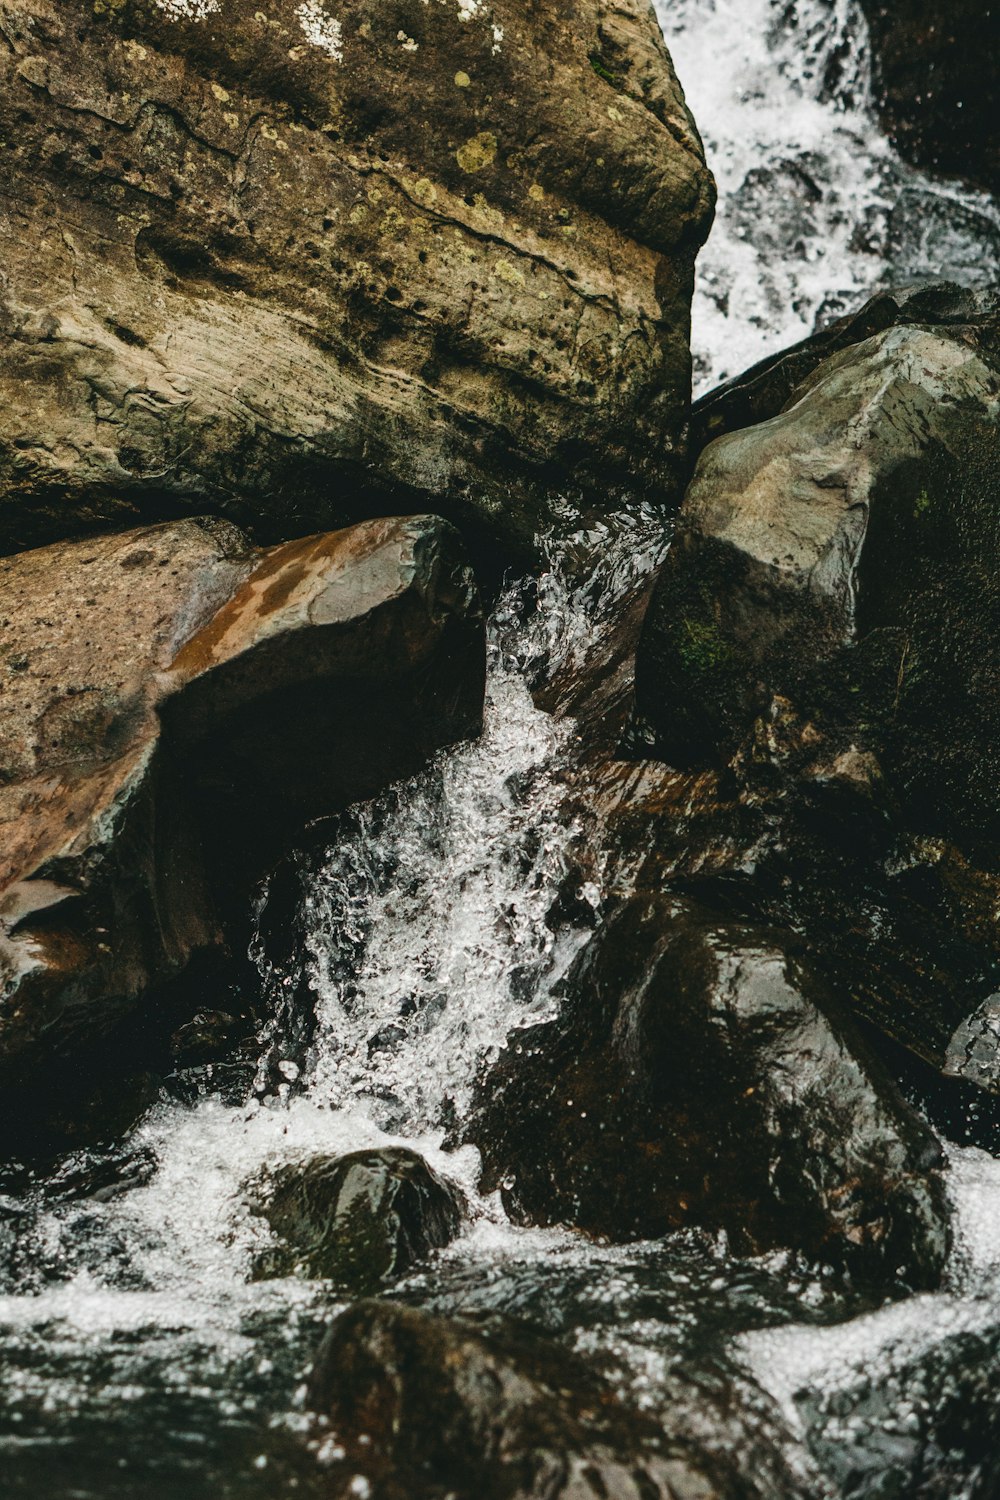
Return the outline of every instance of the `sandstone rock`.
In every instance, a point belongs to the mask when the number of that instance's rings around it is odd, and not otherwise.
[[[527,10],[515,0],[400,0],[388,9],[353,0],[329,8],[325,0],[3,0],[0,98],[3,275],[0,308],[0,549],[29,546],[112,520],[212,510],[254,525],[264,541],[427,503],[516,544],[528,543],[547,514],[549,487],[582,491],[605,507],[609,486],[669,488],[679,464],[689,391],[688,327],[693,258],[710,225],[714,189],[648,0],[548,0]]]
[[[434,517],[369,523],[258,554],[229,523],[190,520],[24,553],[0,563],[3,610],[0,824],[2,828],[0,1088],[19,1091],[22,1106],[52,1104],[70,1083],[114,1066],[114,1046],[125,1024],[154,1035],[161,1010],[169,1035],[179,1019],[155,994],[222,947],[225,920],[242,907],[251,883],[300,825],[417,768],[433,749],[478,728],[484,669],[483,635],[473,580],[452,527]],[[5,1129],[20,1111],[4,1108]]]
[[[861,0],[871,37],[876,100],[884,128],[905,157],[911,161],[971,180],[993,191],[1000,191],[1000,91],[997,83],[996,60],[1000,46],[1000,12],[990,0]]]
[[[496,1497],[503,1500],[683,1500],[792,1499],[803,1492],[778,1482],[780,1462],[765,1463],[771,1483],[765,1491],[745,1476],[722,1475],[685,1432],[664,1432],[663,1423],[651,1414],[629,1409],[593,1367],[510,1318],[448,1320],[402,1306],[372,1301],[357,1303],[335,1321],[319,1350],[309,1385],[308,1404],[329,1423],[330,1437],[314,1439],[326,1460],[333,1496],[357,1495],[359,1476],[381,1500],[442,1500],[447,1495]]]
[[[329,1279],[342,1291],[355,1296],[372,1294],[406,1273],[411,1267],[454,1239],[460,1227],[464,1205],[461,1193],[434,1172],[416,1152],[401,1148],[381,1148],[338,1157],[317,1157],[303,1163],[290,1163],[268,1173],[263,1181],[251,1187],[255,1211],[265,1218],[280,1243],[257,1256],[255,1279],[298,1274]]]
[[[629,901],[598,931],[568,976],[563,1013],[554,1021],[516,1032],[484,1084],[465,1135],[483,1150],[485,1190],[500,1187],[509,1211],[527,1222],[567,1222],[613,1240],[659,1235],[689,1225],[726,1231],[735,1250],[756,1253],[782,1245],[846,1271],[862,1285],[932,1286],[940,1275],[949,1243],[939,1147],[931,1132],[902,1101],[807,968],[786,953],[773,933],[722,923],[660,896]]]
[[[682,765],[723,764],[738,751],[823,782],[862,765],[903,806],[912,832],[960,840],[991,858],[1000,830],[997,693],[1000,598],[996,590],[996,450],[1000,421],[996,317],[974,326],[893,328],[831,358],[799,387],[781,414],[755,428],[730,433],[705,449],[683,507],[679,528],[647,617],[638,666],[639,706],[656,727],[665,758]],[[767,742],[783,724],[784,748]]]

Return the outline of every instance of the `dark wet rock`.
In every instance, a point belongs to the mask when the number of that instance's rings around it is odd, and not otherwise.
[[[763,360],[745,372],[702,396],[692,410],[690,452],[695,459],[709,442],[737,429],[755,426],[779,415],[796,391],[829,357],[895,326],[910,325],[937,327],[986,325],[997,316],[997,293],[948,281],[930,279],[878,293],[859,309],[845,314],[801,342]],[[903,238],[917,231],[924,236],[933,229],[920,212],[919,196],[915,192],[901,201],[889,238],[878,241],[884,254],[914,251],[912,241]],[[991,227],[991,240],[997,232]]]
[[[1000,51],[1000,12],[990,0],[861,0],[871,37],[876,100],[883,126],[903,155],[910,161],[976,182],[992,191],[1000,191],[1000,92],[995,61]]]
[[[406,1148],[379,1148],[337,1157],[318,1157],[276,1168],[250,1189],[253,1211],[265,1218],[279,1244],[258,1254],[254,1269],[255,1280],[295,1274],[328,1279],[340,1290],[356,1296],[371,1295],[400,1277],[436,1249],[443,1248],[459,1233],[465,1203],[461,1192],[431,1169],[419,1154]]]
[[[236,1018],[225,1011],[199,1011],[170,1037],[171,1052],[176,1062],[189,1065],[212,1060],[226,1054],[239,1030],[239,1024]]]
[[[0,727],[2,859],[0,863],[0,1086],[5,1092],[4,1131],[43,1105],[57,1109],[122,1066],[122,1049],[134,1068],[162,1025],[165,1039],[204,1005],[193,979],[223,955],[225,927],[243,910],[252,883],[310,817],[326,814],[415,770],[434,749],[479,728],[484,670],[483,630],[472,576],[452,527],[432,517],[367,523],[260,554],[228,523],[190,520],[24,553],[0,563],[4,617],[0,668],[7,676]]]
[[[765,260],[804,259],[808,245],[818,232],[818,213],[823,201],[823,191],[808,169],[813,165],[808,154],[797,159],[777,160],[769,165],[753,168],[725,205],[725,215],[737,233],[748,238]]]
[[[594,765],[618,753],[634,713],[635,663],[636,648],[659,563],[670,543],[661,508],[635,507],[616,514],[566,548],[556,573],[544,576],[539,582],[540,606],[562,624],[558,639],[542,641],[537,657],[524,663],[537,705],[556,718],[573,718],[575,751],[566,751],[566,761],[582,757]],[[553,589],[566,591],[568,598],[554,608],[545,594]]]
[[[654,1236],[692,1224],[725,1232],[736,1249],[756,1252],[784,1246],[847,1271],[862,1284],[934,1286],[949,1246],[939,1147],[932,1133],[905,1104],[821,986],[772,933],[723,924],[660,896],[629,902],[599,929],[566,980],[567,998],[558,1020],[516,1032],[483,1084],[466,1134],[484,1153],[483,1187],[500,1189],[510,1212],[528,1222],[566,1222],[611,1239]]]
[[[340,1451],[329,1468],[333,1496],[350,1495],[359,1475],[382,1500],[442,1500],[445,1495],[479,1495],[502,1500],[608,1500],[749,1500],[755,1496],[786,1500],[802,1494],[776,1455],[765,1465],[767,1489],[728,1466],[725,1454],[700,1453],[697,1428],[679,1419],[673,1430],[654,1415],[628,1408],[599,1370],[510,1318],[448,1320],[402,1306],[370,1301],[358,1303],[335,1321],[319,1350],[309,1384],[308,1405],[330,1425],[328,1445]],[[322,1454],[325,1441],[320,1434],[314,1440]]]
[[[1000,384],[995,318],[980,327],[895,327],[826,361],[795,393],[778,417],[715,441],[703,453],[648,615],[638,665],[638,705],[655,726],[665,758],[682,766],[726,763],[737,753],[803,779],[869,787],[871,798],[892,797],[902,806],[915,832],[994,849],[1000,829],[997,693],[1000,599],[992,582]]]
[[[998,406],[997,297],[942,283],[875,298],[860,314],[755,369],[705,400],[699,421],[725,434],[704,451],[648,616],[638,659],[638,700],[672,769],[651,762],[606,768],[596,793],[621,866],[653,890],[678,879],[715,909],[741,920],[794,930],[835,993],[848,997],[858,1015],[933,1069],[916,1088],[943,1122],[964,1115],[969,1088],[987,1086],[984,1068],[955,1069],[956,1045],[1000,986],[995,738],[996,606],[988,561],[994,530]],[[971,1104],[984,1143],[995,1135],[990,1107]],[[963,1087],[939,1096],[941,1076],[957,1073]],[[914,1064],[892,1049],[886,1056],[911,1079]],[[854,344],[885,319],[890,326]]]
[[[195,5],[7,0],[0,72],[0,137],[17,143],[0,161],[5,276],[0,311],[0,550],[33,545],[108,522],[220,510],[270,541],[372,515],[446,506],[473,529],[524,547],[551,517],[550,495],[582,490],[602,510],[609,488],[669,487],[679,472],[689,393],[688,335],[693,259],[712,219],[713,183],[651,7],[643,0],[524,6],[517,0],[400,0],[386,10],[353,0],[329,10],[317,0],[212,0]],[[52,221],[73,223],[72,237],[51,234]]]
[[[902,286],[934,278],[944,266],[951,281],[971,288],[995,286],[1000,282],[1000,229],[993,217],[956,202],[937,192],[908,186],[901,191],[888,216],[884,253],[893,285]]]

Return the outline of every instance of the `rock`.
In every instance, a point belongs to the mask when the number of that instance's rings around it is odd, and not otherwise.
[[[666,1433],[653,1415],[629,1409],[595,1369],[512,1319],[497,1317],[481,1321],[444,1319],[402,1306],[369,1301],[356,1304],[335,1321],[319,1349],[309,1383],[307,1402],[329,1424],[330,1436],[313,1439],[329,1473],[333,1497],[360,1493],[359,1478],[381,1500],[438,1500],[446,1495],[500,1497],[504,1500],[684,1500],[739,1500],[766,1494],[773,1500],[794,1500],[792,1488],[759,1489],[745,1476],[724,1475],[681,1433]]]
[[[271,1172],[251,1189],[255,1212],[266,1219],[279,1243],[258,1255],[254,1271],[255,1280],[297,1274],[328,1279],[341,1291],[357,1296],[370,1295],[397,1279],[434,1250],[445,1246],[458,1234],[465,1204],[461,1193],[432,1170],[418,1153],[405,1148],[380,1148],[338,1157],[317,1156],[303,1163],[289,1163]]]
[[[907,160],[970,180],[993,192],[1000,191],[1000,102],[995,63],[1000,45],[1000,10],[988,0],[861,0],[871,39],[876,102],[884,129]]]
[[[705,449],[684,503],[676,538],[654,593],[637,665],[638,706],[656,728],[660,750],[675,765],[724,764],[739,752],[819,781],[842,778],[848,765],[863,766],[902,805],[913,831],[983,849],[988,864],[1000,830],[997,694],[1000,599],[994,586],[996,449],[1000,419],[1000,356],[995,317],[983,324],[936,329],[895,327],[831,358],[800,386],[779,415],[753,429],[731,432]],[[767,745],[780,724],[785,746]]]
[[[903,189],[889,212],[886,228],[885,254],[893,284],[903,286],[933,279],[945,265],[951,282],[974,288],[996,287],[1000,280],[1000,229],[992,212],[975,210],[932,190],[911,186]],[[983,301],[992,294],[984,292]]]
[[[863,1286],[935,1285],[948,1249],[947,1217],[936,1138],[901,1099],[805,966],[783,950],[774,934],[714,921],[696,908],[681,908],[663,896],[628,901],[600,928],[569,973],[563,1012],[556,1020],[516,1032],[483,1085],[464,1135],[483,1151],[483,1190],[500,1188],[509,1212],[524,1222],[566,1222],[612,1240],[657,1236],[689,1225],[726,1233],[737,1252],[756,1253],[784,1246],[848,1273]]]
[[[109,522],[215,510],[271,539],[428,504],[516,548],[551,520],[549,495],[578,490],[604,510],[609,489],[652,486],[659,497],[679,472],[689,397],[688,331],[693,259],[710,226],[714,187],[648,0],[548,0],[527,10],[516,0],[402,0],[385,10],[360,0],[138,0],[94,5],[88,0],[5,0],[0,78],[0,192],[5,202],[0,334],[0,549],[29,546]]]
[[[4,1130],[119,1066],[118,1045],[133,1064],[163,1023],[164,1040],[205,1003],[190,993],[192,966],[222,952],[225,925],[246,907],[250,886],[302,824],[414,771],[434,749],[479,727],[484,677],[483,630],[472,577],[452,527],[434,517],[376,521],[257,554],[229,523],[189,520],[28,552],[2,562],[4,695],[0,729],[2,860],[0,864],[0,966],[0,1089],[5,1091]],[[187,997],[179,1014],[169,998],[183,978]]]
[[[932,280],[880,292],[856,311],[850,312],[797,344],[763,360],[745,372],[702,396],[692,409],[690,451],[695,460],[709,441],[738,429],[754,426],[780,414],[795,392],[829,357],[897,325],[943,326],[986,325],[997,316],[998,300],[996,291],[980,290],[957,282]],[[906,212],[916,208],[918,195],[913,191],[902,197],[897,214],[893,218],[884,253],[898,254],[913,220],[921,219],[921,233],[927,234],[926,215]],[[991,240],[997,232],[991,227]]]

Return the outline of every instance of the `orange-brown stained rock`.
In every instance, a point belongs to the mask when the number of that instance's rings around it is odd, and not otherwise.
[[[187,520],[21,554],[0,562],[0,766],[0,978],[0,1086],[43,1089],[50,1063],[68,1061],[113,1033],[150,991],[183,973],[195,955],[221,950],[225,918],[241,911],[251,882],[304,824],[415,770],[434,749],[479,727],[483,695],[484,637],[474,580],[454,528],[434,517],[374,521],[259,552],[229,523]]]

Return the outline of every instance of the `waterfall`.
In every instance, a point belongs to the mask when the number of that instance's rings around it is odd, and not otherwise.
[[[516,1229],[496,1200],[478,1194],[475,1151],[443,1152],[445,1126],[465,1109],[476,1075],[514,1028],[553,1014],[560,979],[602,908],[599,884],[583,883],[578,920],[549,921],[585,826],[562,776],[575,753],[575,725],[536,706],[530,681],[584,656],[609,598],[636,585],[663,551],[661,520],[642,514],[613,529],[565,537],[533,598],[509,591],[493,612],[484,736],[440,755],[420,776],[345,814],[313,862],[302,915],[305,971],[318,1005],[308,1048],[298,1057],[277,1055],[244,1101],[161,1099],[110,1160],[108,1187],[84,1199],[73,1193],[73,1163],[47,1185],[22,1175],[0,1186],[0,1472],[11,1475],[6,1493],[58,1500],[174,1500],[177,1495],[263,1500],[318,1482],[293,1441],[302,1423],[300,1379],[337,1302],[317,1282],[248,1280],[250,1261],[268,1231],[246,1210],[240,1187],[267,1164],[388,1142],[408,1142],[463,1188],[471,1208],[467,1231],[410,1290],[432,1308],[515,1306],[527,1316],[550,1317],[555,1283],[579,1349],[612,1351],[628,1371],[633,1398],[654,1408],[684,1341],[709,1343],[768,1392],[790,1428],[794,1464],[812,1472],[801,1443],[818,1431],[837,1479],[836,1437],[897,1425],[902,1445],[922,1422],[910,1372],[924,1349],[1000,1317],[1000,1166],[977,1151],[953,1152],[958,1244],[945,1290],[823,1329],[808,1312],[821,1291],[805,1272],[780,1256],[748,1268],[700,1245],[600,1247],[566,1231]],[[696,382],[703,390],[837,316],[879,286],[941,271],[985,280],[1000,271],[1000,221],[985,198],[902,165],[873,124],[865,30],[854,0],[657,0],[656,8],[720,185],[719,221],[701,261],[693,313]],[[582,552],[601,559],[597,577],[576,581],[566,559]],[[762,1308],[777,1309],[767,1330],[729,1335],[731,1325],[749,1326]],[[883,1384],[891,1412],[857,1394]]]
[[[984,285],[1000,276],[1000,212],[987,196],[953,181],[935,179],[901,162],[879,129],[873,113],[866,29],[857,0],[657,0],[656,8],[681,82],[700,129],[719,190],[719,208],[713,232],[700,258],[692,317],[696,392],[701,393],[857,306],[876,289],[935,275]]]

